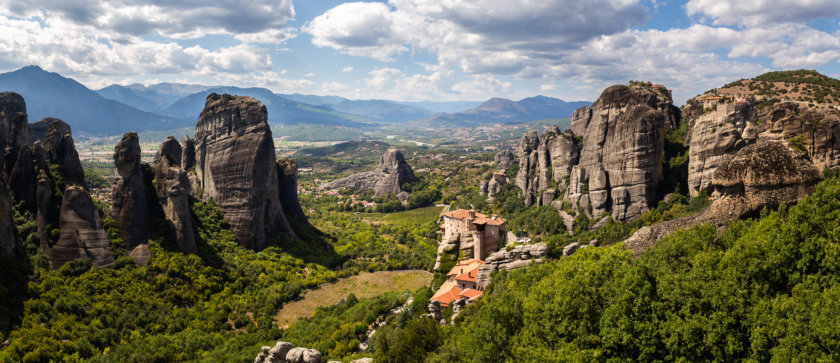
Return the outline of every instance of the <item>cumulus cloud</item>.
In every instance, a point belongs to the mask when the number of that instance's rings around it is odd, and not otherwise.
[[[22,18],[60,18],[69,23],[79,26],[91,26],[102,32],[126,36],[139,36],[158,33],[168,38],[198,38],[208,34],[257,34],[272,30],[277,31],[286,27],[289,21],[294,19],[295,13],[291,0],[254,0],[245,2],[234,0],[222,0],[207,2],[193,0],[183,1],[173,1],[155,0],[150,1],[128,0],[107,1],[103,0],[0,0],[0,13]]]
[[[573,0],[556,0],[536,2],[527,0],[452,0],[443,2],[435,0],[390,0],[387,4],[367,2],[346,3],[337,6],[312,20],[304,29],[313,36],[312,43],[318,46],[334,48],[346,54],[365,56],[380,60],[389,61],[413,48],[436,53],[442,65],[459,67],[468,72],[515,73],[532,59],[555,55],[558,50],[572,48],[594,37],[618,32],[643,23],[649,16],[647,8],[639,4],[637,0],[593,0],[585,2]]]
[[[690,0],[685,6],[688,15],[711,20],[716,25],[739,25],[754,26],[786,22],[805,23],[814,19],[840,16],[840,1],[834,0],[795,0],[777,1],[755,0]]]
[[[351,72],[355,69],[353,67],[349,66],[342,68],[342,72]]]

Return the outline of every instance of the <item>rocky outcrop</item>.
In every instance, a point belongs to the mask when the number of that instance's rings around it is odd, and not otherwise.
[[[548,252],[548,246],[544,243],[536,243],[534,244],[515,245],[511,250],[504,249],[494,253],[486,258],[484,263],[479,268],[476,281],[479,286],[483,288],[490,284],[492,272],[502,270],[510,270],[527,266],[533,263],[538,263],[543,261]]]
[[[110,243],[102,227],[101,220],[89,194],[81,185],[70,185],[65,190],[63,195],[60,213],[60,235],[56,244],[50,247],[47,253],[52,268],[56,269],[68,262],[81,259],[90,259],[93,266],[102,267],[111,265],[114,261],[110,248]]]
[[[398,150],[390,149],[381,157],[377,168],[372,171],[359,173],[324,184],[322,188],[329,189],[338,189],[349,188],[360,191],[367,190],[373,190],[376,197],[381,196],[385,196],[391,193],[397,195],[401,193],[400,185],[406,182],[412,181],[416,179],[412,169],[409,164],[405,161],[404,155]]]
[[[49,159],[53,164],[59,165],[59,171],[67,185],[85,185],[83,169],[70,131],[64,126],[67,124],[60,120],[56,119],[47,126],[47,130],[43,142],[44,148]]]
[[[56,118],[48,117],[29,124],[29,144],[33,145],[36,141],[45,139],[49,127],[54,121],[59,123],[53,126],[57,130],[56,135],[63,135],[67,132],[72,132],[68,123]]]
[[[657,183],[663,179],[662,163],[664,155],[664,138],[666,129],[676,125],[676,110],[673,106],[670,97],[659,91],[643,87],[612,86],[606,89],[591,107],[588,119],[578,118],[572,126],[573,130],[583,130],[579,163],[571,171],[570,184],[564,197],[576,206],[582,202],[589,204],[594,217],[609,211],[615,220],[628,220],[638,217],[654,203]],[[581,110],[578,115],[587,114]]]
[[[283,210],[287,217],[292,218],[300,225],[310,230],[314,231],[314,227],[310,224],[300,204],[298,196],[297,179],[297,163],[292,159],[279,159],[277,162],[277,172],[279,181],[278,183],[280,200],[282,201]]]
[[[320,352],[314,349],[310,349],[299,347],[295,347],[290,343],[281,341],[276,343],[274,347],[262,346],[261,351],[255,359],[254,363],[322,363],[322,356]]]
[[[688,189],[692,196],[696,195],[700,189],[709,189],[713,173],[739,150],[760,140],[786,140],[797,137],[801,138],[802,145],[810,160],[818,169],[831,168],[840,166],[840,118],[834,113],[791,102],[782,102],[767,106],[760,107],[751,99],[745,99],[735,102],[706,101],[702,98],[696,98],[682,110],[689,125],[686,137],[686,143],[689,147]]]
[[[195,167],[196,160],[195,149],[195,144],[194,140],[186,136],[182,138],[181,144],[183,148],[182,150],[181,163],[181,168],[187,171]]]
[[[519,169],[516,179],[516,184],[521,190],[526,206],[534,204],[539,206],[550,204],[557,195],[561,195],[568,185],[567,178],[579,158],[579,152],[575,137],[571,132],[561,132],[556,125],[538,136],[536,131],[528,131],[521,139],[519,149]]]
[[[5,181],[0,175],[0,254],[10,257],[19,258],[23,258],[24,254],[14,224],[12,217],[12,207],[10,199],[5,186]]]
[[[712,223],[722,225],[732,220],[755,214],[763,208],[775,208],[783,204],[790,204],[802,199],[813,192],[816,184],[823,179],[821,172],[808,158],[805,153],[791,149],[785,141],[773,140],[765,140],[747,146],[740,150],[714,172],[710,185],[713,201],[709,207],[699,214],[642,228],[625,241],[625,246],[638,255],[654,245],[659,239],[675,230],[705,223]]]
[[[112,200],[110,213],[119,230],[127,250],[131,251],[139,245],[147,243],[149,235],[149,207],[146,196],[147,192],[141,162],[141,151],[137,134],[133,131],[125,134],[115,147],[114,158],[116,172],[112,192]]]
[[[203,190],[203,198],[213,198],[218,204],[240,244],[252,250],[265,248],[267,231],[279,232],[297,238],[285,217],[279,196],[278,176],[275,161],[275,150],[270,129],[267,122],[267,111],[263,104],[250,97],[212,94],[207,97],[206,103],[196,126],[195,138],[196,160],[195,170],[198,183]]]
[[[182,148],[174,138],[168,137],[161,145],[155,156],[155,174],[156,192],[166,219],[175,234],[176,241],[181,251],[188,253],[194,253],[198,252],[191,220],[191,214],[189,206],[190,184],[186,171],[181,168]]]
[[[29,211],[34,215],[37,209],[36,203],[37,189],[37,184],[33,182],[37,180],[35,160],[35,156],[31,147],[26,144],[21,145],[9,145],[7,152],[11,152],[16,155],[14,160],[8,160],[9,172],[9,188],[14,201],[21,204],[22,210]],[[15,150],[10,149],[15,148]]]
[[[494,160],[495,165],[498,170],[507,170],[516,159],[516,155],[510,150],[505,150],[501,151],[495,155]]]
[[[0,152],[4,153],[5,157],[0,157],[0,173],[8,174],[10,167],[7,163],[13,163],[16,158],[16,151],[18,147],[28,144],[28,126],[26,110],[26,106],[23,97],[16,93],[12,92],[0,92]],[[11,146],[11,154],[5,151]]]

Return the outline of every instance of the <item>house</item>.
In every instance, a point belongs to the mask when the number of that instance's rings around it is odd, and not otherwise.
[[[481,297],[483,293],[476,280],[479,268],[485,262],[477,259],[469,259],[457,263],[447,274],[447,279],[430,299],[430,301],[438,301],[442,307],[447,307],[455,301],[465,298],[467,303],[471,303]]]
[[[463,252],[464,257],[479,260],[483,260],[492,252],[497,250],[502,243],[505,232],[505,224],[506,220],[495,215],[490,216],[471,210],[458,209],[444,213],[444,234],[442,240],[443,244],[457,245]]]

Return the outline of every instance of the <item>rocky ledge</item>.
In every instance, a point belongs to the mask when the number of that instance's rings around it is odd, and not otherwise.
[[[412,169],[405,159],[404,155],[398,150],[390,149],[380,158],[378,166],[375,170],[366,172],[359,173],[324,184],[322,188],[329,189],[337,189],[350,188],[358,191],[373,190],[376,197],[388,195],[390,193],[397,195],[401,194],[400,184],[415,180],[415,176]]]

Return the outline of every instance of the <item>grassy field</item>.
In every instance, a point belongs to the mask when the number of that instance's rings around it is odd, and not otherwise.
[[[423,286],[428,286],[431,282],[433,275],[428,272],[420,270],[405,270],[403,271],[383,271],[362,274],[342,279],[334,283],[321,286],[307,291],[302,299],[285,304],[274,317],[280,327],[284,329],[299,318],[312,316],[317,307],[332,305],[352,293],[359,299],[370,298],[389,292],[396,292],[409,290],[413,291]]]
[[[432,206],[428,207],[420,208],[405,211],[390,213],[361,213],[356,215],[367,222],[372,223],[397,224],[422,224],[437,219],[443,207]],[[347,213],[349,215],[353,214]]]

